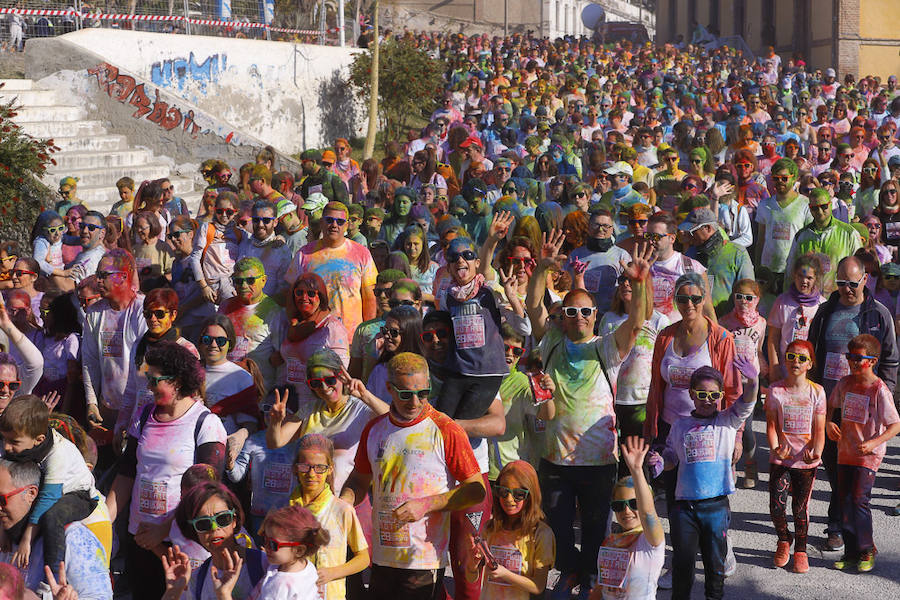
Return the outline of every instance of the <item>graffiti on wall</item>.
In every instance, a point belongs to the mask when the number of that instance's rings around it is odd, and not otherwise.
[[[151,81],[155,84],[166,88],[176,87],[180,90],[184,89],[185,84],[189,82],[196,82],[201,94],[206,94],[208,84],[217,82],[220,73],[224,72],[227,67],[227,55],[223,53],[213,54],[200,63],[196,61],[194,53],[190,52],[187,58],[179,57],[156,62],[151,65]]]

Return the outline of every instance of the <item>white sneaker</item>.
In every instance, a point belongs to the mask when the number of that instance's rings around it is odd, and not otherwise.
[[[673,585],[672,578],[672,569],[667,569],[658,579],[657,586],[661,589],[668,590],[672,589]]]
[[[727,578],[733,575],[737,569],[737,562],[733,550],[733,546],[729,535],[726,537],[727,545],[727,552],[724,564],[724,577]]]

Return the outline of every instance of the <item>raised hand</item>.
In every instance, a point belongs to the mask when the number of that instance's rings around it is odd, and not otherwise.
[[[50,412],[52,412],[59,402],[61,398],[60,394],[55,390],[46,394],[41,397],[41,401],[47,406]]]
[[[759,375],[759,369],[754,365],[752,360],[743,356],[736,355],[734,359],[733,364],[744,377],[749,380],[756,380]]]
[[[734,192],[734,185],[726,181],[716,181],[711,190],[711,196],[716,199],[718,199],[728,195]]]
[[[563,231],[558,229],[553,229],[549,232],[544,232],[542,235],[542,243],[540,255],[542,259],[547,258],[555,258],[558,256],[565,239],[565,235]]]
[[[167,589],[187,589],[192,571],[189,558],[185,553],[181,551],[178,545],[174,545],[168,549],[166,553],[161,558],[164,571],[164,575]]]
[[[574,275],[583,275],[586,271],[588,267],[588,263],[577,258],[574,257],[570,259],[569,264],[571,268]]]
[[[647,243],[636,244],[631,263],[620,260],[624,275],[631,281],[643,281],[648,278],[651,266],[655,261],[655,249],[651,244]]]
[[[488,232],[488,236],[497,239],[504,237],[507,233],[510,226],[514,223],[515,219],[514,215],[508,211],[502,211],[495,214],[494,216]]]
[[[57,580],[49,566],[44,567],[46,579],[51,591],[54,600],[78,600],[78,595],[74,588],[67,583],[65,563],[61,561],[59,565],[58,578]]]
[[[502,268],[498,268],[498,275],[501,286],[505,289],[509,288],[515,291],[516,283],[515,268],[511,265],[507,271]]]
[[[240,556],[237,551],[226,551],[224,554],[224,568],[220,571],[215,566],[211,566],[211,570],[213,586],[217,599],[222,600],[231,599],[233,590],[239,578],[243,563],[243,559]]]
[[[287,416],[287,402],[289,395],[289,389],[285,389],[283,395],[281,393],[277,388],[275,391],[275,400],[269,413],[269,420],[270,424],[281,425]]]
[[[649,451],[650,447],[642,437],[636,436],[630,436],[625,439],[625,443],[620,445],[623,459],[630,472],[634,473],[641,470],[643,466],[644,459]]]

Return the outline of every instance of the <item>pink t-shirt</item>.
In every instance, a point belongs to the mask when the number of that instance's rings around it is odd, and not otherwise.
[[[789,293],[783,293],[777,297],[768,315],[768,325],[774,327],[781,328],[780,346],[778,350],[780,359],[784,361],[784,353],[789,343],[795,340],[807,340],[811,321],[821,303],[825,302],[825,298],[820,295],[818,304],[814,306],[802,306],[793,299]]]
[[[664,392],[664,404],[662,412],[663,420],[671,425],[681,417],[689,416],[694,409],[694,403],[690,396],[689,389],[690,378],[694,371],[703,366],[712,366],[708,343],[704,341],[697,350],[685,357],[679,356],[674,349],[674,342],[669,344],[663,357],[660,372],[667,385]]]
[[[829,398],[829,408],[839,408],[841,412],[841,439],[838,443],[838,464],[859,466],[877,471],[886,452],[886,443],[875,448],[870,454],[861,456],[857,448],[861,442],[878,437],[891,425],[900,421],[900,417],[894,404],[892,393],[884,382],[880,379],[868,386],[854,383],[849,376],[840,380]]]
[[[737,319],[732,312],[719,319],[719,324],[733,334],[735,347],[735,358],[740,357],[751,360],[756,368],[760,369],[759,352],[761,348],[761,343],[764,338],[766,329],[766,319],[760,316],[757,320],[751,327],[744,327]]]
[[[284,376],[285,382],[293,387],[297,394],[300,405],[315,401],[316,397],[309,388],[306,382],[308,376],[306,370],[306,363],[310,356],[316,351],[323,348],[328,348],[334,351],[341,359],[346,368],[349,364],[349,349],[350,341],[348,331],[337,315],[329,314],[312,334],[300,341],[293,342],[286,338],[281,344],[280,353],[285,362]]]
[[[815,468],[821,463],[820,459],[811,464],[803,460],[804,449],[812,442],[815,417],[826,413],[826,399],[823,386],[809,381],[805,390],[789,390],[783,380],[770,385],[765,407],[767,416],[773,418],[779,430],[783,433],[791,453],[787,459],[780,459],[775,454],[770,452],[770,462],[792,468]]]

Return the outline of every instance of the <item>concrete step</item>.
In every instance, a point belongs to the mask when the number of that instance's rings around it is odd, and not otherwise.
[[[144,165],[131,165],[86,169],[79,169],[75,171],[66,172],[54,169],[52,178],[58,180],[57,173],[61,177],[67,175],[72,175],[79,178],[79,193],[82,186],[114,186],[118,179],[127,176],[135,180],[137,185],[144,180],[150,180],[168,176],[171,169],[171,165],[161,162],[152,162]]]
[[[57,163],[55,170],[68,170],[72,171],[86,169],[141,165],[152,162],[153,154],[149,150],[133,149],[121,149],[123,150],[103,151],[59,152],[53,155]]]
[[[51,138],[55,140],[58,137],[86,137],[106,134],[106,129],[100,121],[92,120],[79,120],[75,121],[17,121],[17,124],[21,126],[26,133],[37,138]]]
[[[0,84],[3,84],[3,91],[18,90],[29,90],[33,89],[34,80],[26,79],[0,79]]]
[[[56,121],[69,122],[84,119],[86,112],[82,107],[76,106],[65,106],[55,105],[53,106],[25,106],[16,110],[16,115],[12,120],[17,123],[25,122],[48,121]]]
[[[5,87],[0,88],[0,102],[7,102],[14,99],[18,104],[35,107],[40,106],[53,106],[58,104],[59,101],[56,90],[39,90],[35,89],[27,90],[9,90]]]
[[[100,152],[107,151],[124,150],[129,148],[127,139],[124,135],[110,134],[87,137],[58,137],[54,138],[55,145],[60,148],[60,152]]]
[[[79,182],[78,191],[78,197],[87,203],[89,208],[107,215],[114,203],[119,200],[117,188],[107,185],[97,186],[83,185]],[[191,180],[179,177],[169,177],[176,189],[176,195],[184,199],[190,208],[192,215],[196,215],[202,196],[202,192],[191,191],[182,193],[178,190],[189,190],[193,184]]]

